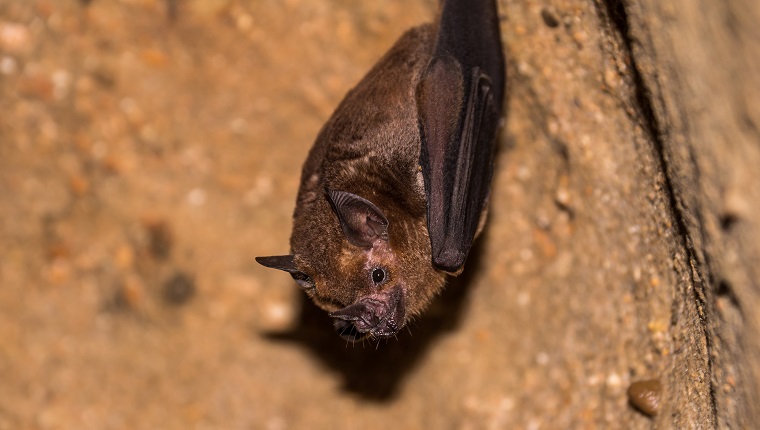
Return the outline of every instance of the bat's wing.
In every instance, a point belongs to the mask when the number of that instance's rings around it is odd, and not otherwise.
[[[420,159],[427,198],[428,226],[432,249],[432,261],[437,268],[456,273],[463,265],[474,239],[489,192],[492,173],[493,150],[503,99],[505,72],[495,0],[447,0],[443,6],[434,54],[417,87],[417,103],[422,143]]]

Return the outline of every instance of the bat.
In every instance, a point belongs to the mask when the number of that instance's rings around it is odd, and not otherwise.
[[[290,254],[255,258],[260,265],[288,272],[307,295],[333,318],[335,330],[348,341],[393,336],[413,318],[423,312],[433,297],[444,287],[447,275],[461,274],[471,246],[485,223],[493,166],[494,147],[501,116],[506,80],[496,0],[443,0],[437,22],[409,29],[346,96],[321,130],[304,164],[294,212]]]

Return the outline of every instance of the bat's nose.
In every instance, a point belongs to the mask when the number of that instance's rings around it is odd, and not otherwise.
[[[361,298],[355,303],[339,310],[328,314],[335,319],[334,326],[341,336],[350,340],[356,337],[356,333],[368,333],[376,337],[387,337],[394,336],[403,325],[405,312],[405,300],[403,288],[400,286],[396,286],[391,289],[372,294]]]

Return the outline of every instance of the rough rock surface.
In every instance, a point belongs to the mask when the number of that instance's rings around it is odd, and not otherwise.
[[[437,2],[430,0],[373,2],[301,0],[243,2],[236,0],[0,0],[0,407],[0,429],[247,428],[450,428],[747,428],[760,421],[760,264],[760,8],[757,1],[500,0],[509,79],[508,118],[501,137],[489,225],[462,277],[455,279],[424,317],[393,341],[349,345],[333,334],[327,317],[305,300],[286,275],[257,266],[252,257],[286,252],[300,167],[315,135],[343,95],[406,28],[433,19]],[[634,381],[658,379],[663,388],[659,413],[651,419],[630,406],[625,390]]]

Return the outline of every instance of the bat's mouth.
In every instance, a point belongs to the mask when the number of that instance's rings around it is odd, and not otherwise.
[[[339,336],[345,340],[353,343],[358,342],[365,339],[365,338],[369,337],[369,333],[363,333],[359,331],[354,324],[348,321],[339,318],[335,318],[333,324],[334,329]]]
[[[405,313],[405,303],[404,292],[401,286],[397,286],[391,289],[365,296],[343,309],[329,313],[331,317],[335,318],[334,326],[339,335],[345,339],[354,342],[364,339],[369,335],[380,338],[395,336],[404,325]]]

